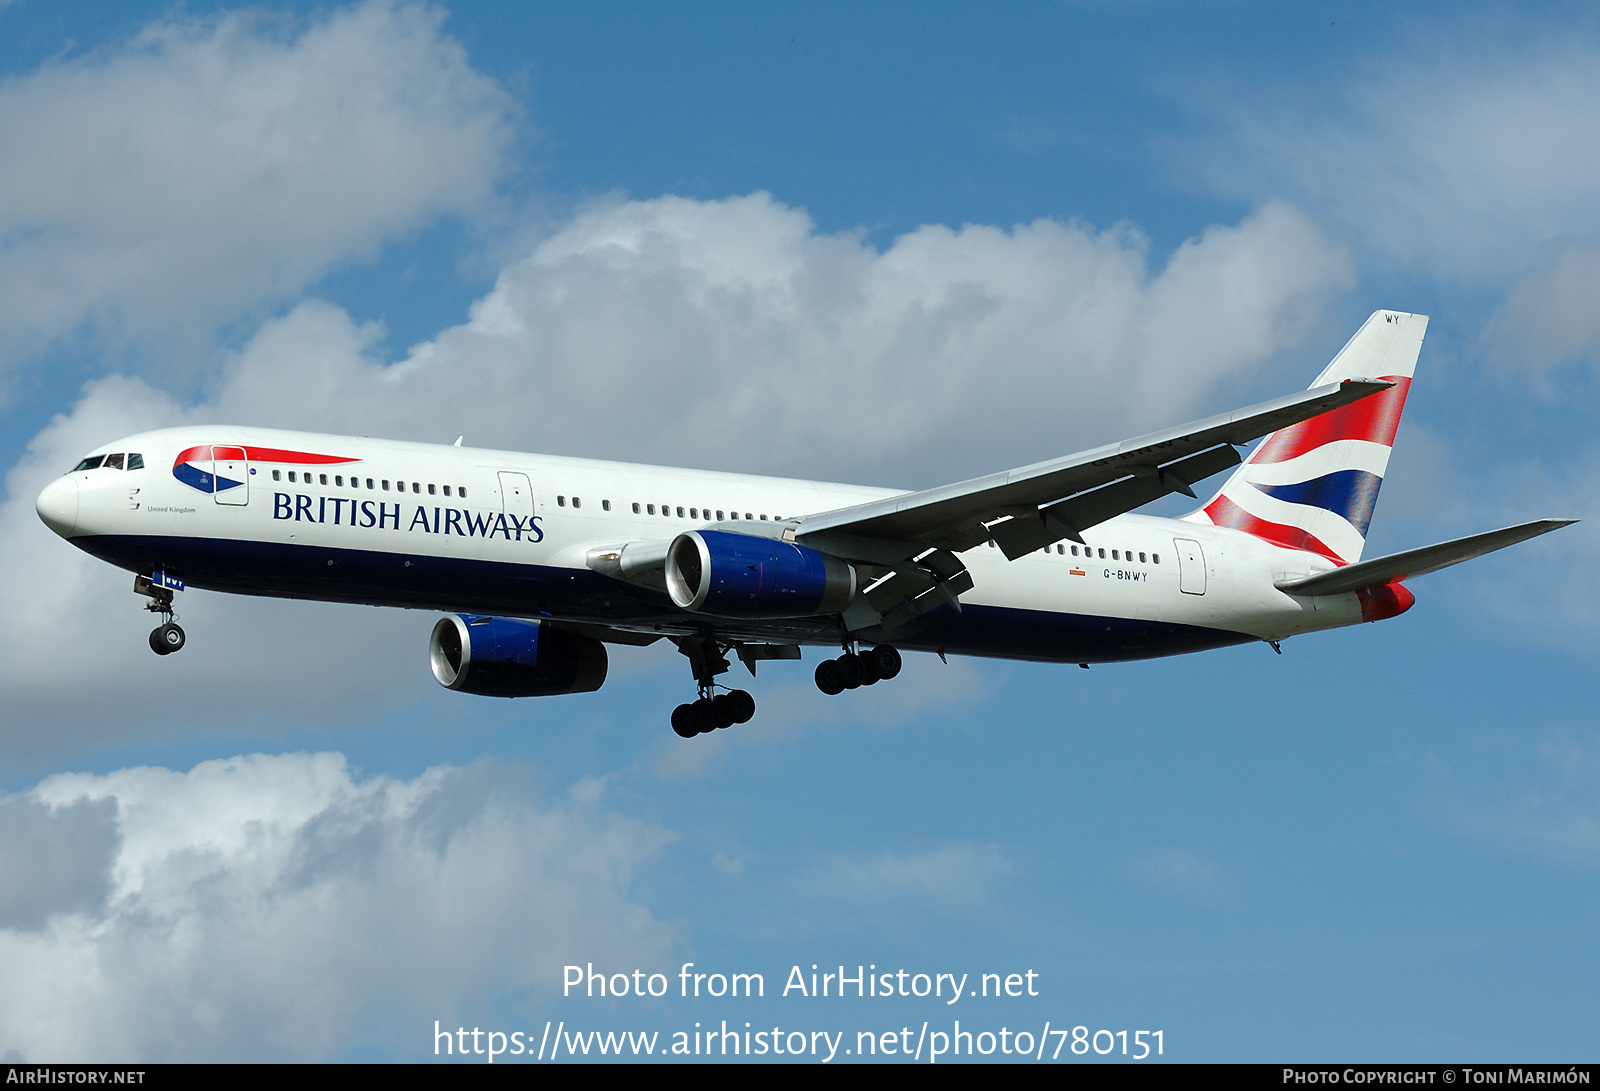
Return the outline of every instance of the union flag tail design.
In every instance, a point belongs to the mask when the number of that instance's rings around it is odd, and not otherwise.
[[[1285,547],[1317,553],[1343,566],[1359,560],[1408,392],[1428,320],[1427,316],[1391,311],[1374,312],[1311,386],[1315,387],[1353,378],[1373,378],[1395,384],[1389,389],[1269,435],[1229,479],[1215,498],[1188,518],[1238,530]]]

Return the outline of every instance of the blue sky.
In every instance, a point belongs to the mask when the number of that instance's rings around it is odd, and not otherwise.
[[[433,1027],[686,1030],[698,1022],[855,1032],[915,1027],[1162,1029],[1168,1057],[1185,1060],[1588,1060],[1596,1050],[1594,903],[1600,884],[1600,737],[1594,718],[1600,583],[1594,572],[1600,267],[1600,30],[1584,6],[1060,4],[977,10],[852,5],[58,6],[0,4],[0,540],[16,606],[0,658],[0,1055],[17,1060],[431,1058]],[[426,614],[189,595],[184,655],[155,661],[124,575],[79,557],[34,518],[37,488],[99,442],[160,423],[221,420],[908,486],[929,485],[1047,457],[1301,388],[1379,306],[1433,315],[1368,548],[1374,555],[1539,516],[1581,517],[1580,526],[1414,584],[1418,606],[1388,623],[1180,659],[1091,669],[912,657],[897,681],[829,700],[810,686],[810,665],[762,665],[752,726],[683,744],[665,723],[692,683],[671,649],[619,650],[601,693],[509,703],[443,692],[425,669]],[[960,1003],[778,998],[790,966],[1037,973],[1040,997]],[[769,997],[755,1001],[562,999],[563,964],[669,973],[691,960],[704,971],[764,973]]]

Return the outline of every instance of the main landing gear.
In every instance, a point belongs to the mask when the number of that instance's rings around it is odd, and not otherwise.
[[[834,659],[823,661],[816,669],[815,680],[818,687],[824,694],[836,695],[847,689],[853,689],[895,677],[901,671],[902,661],[900,653],[893,647],[885,645],[871,648],[863,652],[848,652]]]
[[[756,705],[754,698],[744,690],[733,690],[718,694],[715,678],[730,669],[725,653],[728,649],[709,637],[674,638],[681,652],[689,658],[700,696],[696,701],[679,705],[673,711],[671,721],[674,732],[685,739],[747,722],[754,716]]]
[[[157,585],[149,578],[141,575],[136,577],[134,591],[151,599],[144,608],[160,615],[163,620],[149,635],[149,644],[153,652],[164,656],[181,650],[187,641],[184,631],[176,622],[176,614],[173,608],[173,590]]]

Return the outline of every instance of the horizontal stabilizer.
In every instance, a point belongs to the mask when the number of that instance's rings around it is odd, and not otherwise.
[[[1277,588],[1290,594],[1304,596],[1340,594],[1375,589],[1395,581],[1425,574],[1475,558],[1569,525],[1578,520],[1564,519],[1544,519],[1369,560],[1308,577],[1277,582]]]

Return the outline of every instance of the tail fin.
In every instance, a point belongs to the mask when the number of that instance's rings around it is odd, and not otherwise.
[[[1375,311],[1313,383],[1312,387],[1354,378],[1376,378],[1395,384],[1389,389],[1269,435],[1229,479],[1215,497],[1188,518],[1237,529],[1282,546],[1317,553],[1343,566],[1359,560],[1427,325],[1428,316],[1390,311]]]

